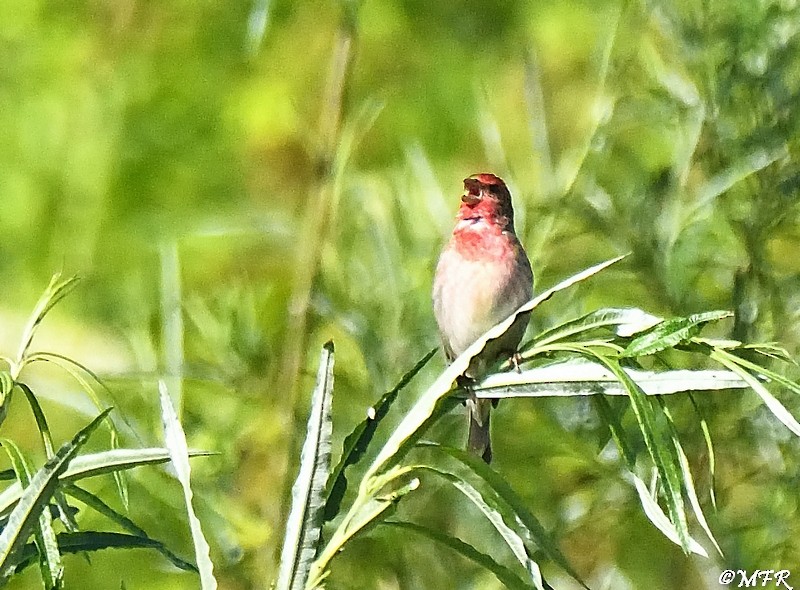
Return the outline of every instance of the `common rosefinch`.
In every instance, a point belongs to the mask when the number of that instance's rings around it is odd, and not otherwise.
[[[433,293],[434,312],[448,362],[452,361],[490,328],[506,318],[532,297],[533,275],[528,258],[514,231],[513,210],[510,192],[503,181],[495,175],[485,173],[471,176],[464,180],[464,191],[451,239],[441,253],[434,278]],[[474,379],[481,376],[489,366],[502,358],[514,356],[527,326],[529,316],[523,313],[502,337],[489,343],[482,353],[471,364],[466,376]],[[469,417],[468,449],[490,463],[492,455],[489,429],[491,400],[478,400],[473,394],[467,402]]]

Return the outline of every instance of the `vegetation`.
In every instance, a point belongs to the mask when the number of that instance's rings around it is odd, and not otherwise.
[[[7,477],[28,482],[38,514],[0,536],[0,548],[16,560],[49,557],[11,577],[8,588],[32,588],[63,573],[65,587],[198,588],[202,577],[179,568],[190,560],[228,589],[263,587],[277,579],[285,535],[317,371],[335,360],[328,461],[319,465],[315,518],[327,521],[319,539],[300,530],[298,546],[323,548],[307,565],[332,588],[529,588],[540,576],[555,588],[690,588],[714,587],[721,569],[791,569],[800,537],[796,490],[800,469],[797,429],[798,267],[798,9],[792,2],[575,1],[442,3],[341,0],[324,3],[255,0],[252,4],[111,2],[11,3],[1,9],[0,124],[0,268],[6,280],[0,301],[4,456]],[[487,395],[528,397],[502,400],[493,419],[495,460],[490,470],[459,453],[465,427],[450,376],[440,354],[429,300],[435,257],[450,228],[464,176],[490,170],[507,180],[514,196],[518,232],[532,258],[538,293],[604,260],[630,255],[533,309],[523,375],[501,372],[482,385]],[[120,449],[160,449],[166,443],[160,380],[175,406],[170,449],[178,467],[183,427],[190,447],[219,453],[191,461],[191,488],[161,467],[109,471],[85,482],[60,477]],[[577,363],[591,357],[608,371],[558,389],[571,395],[546,396],[551,362]],[[36,310],[34,347],[26,324],[45,283],[56,271],[85,278],[67,299]],[[713,370],[731,389],[649,396],[648,376],[667,372],[681,390],[714,381]],[[383,523],[347,537],[358,507],[370,500],[394,512]],[[130,521],[159,549],[95,550],[117,534],[146,538],[124,526]],[[210,547],[208,564],[195,534],[199,522]],[[131,464],[167,461],[167,448],[150,460],[139,454]],[[320,562],[346,536],[346,550]]]

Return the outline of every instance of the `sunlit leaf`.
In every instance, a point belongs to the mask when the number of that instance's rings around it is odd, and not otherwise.
[[[317,553],[324,518],[325,486],[329,474],[331,447],[331,408],[333,388],[333,342],[328,342],[322,349],[316,383],[313,391],[306,435],[301,454],[299,471],[292,490],[292,501],[285,532],[277,583],[277,590],[302,590],[306,585],[314,558]]]
[[[170,458],[182,488],[193,542],[195,550],[195,557],[200,577],[202,590],[215,590],[218,586],[213,574],[213,564],[210,557],[210,548],[202,531],[201,524],[195,513],[192,503],[193,494],[190,483],[190,476],[189,453],[184,433],[164,383],[162,380],[159,384],[159,394],[166,447],[169,452]]]
[[[654,354],[688,341],[697,334],[706,324],[733,316],[733,312],[723,310],[695,314],[686,318],[673,318],[665,320],[646,333],[634,339],[625,350],[622,356],[627,357],[636,357]]]
[[[338,512],[347,487],[347,481],[345,472],[348,467],[357,463],[362,458],[380,423],[386,415],[400,392],[427,363],[438,350],[435,348],[430,351],[409,371],[405,374],[394,388],[382,396],[375,405],[368,410],[366,419],[359,423],[356,427],[344,440],[342,455],[338,464],[331,474],[326,487],[328,495],[324,511],[325,520],[331,520]]]
[[[58,484],[58,478],[66,469],[71,461],[111,409],[102,413],[88,425],[76,434],[72,441],[62,446],[51,460],[46,463],[31,479],[30,485],[25,488],[5,527],[0,535],[0,584],[7,580],[15,570],[15,553],[22,548],[43,510],[47,509],[48,503]]]

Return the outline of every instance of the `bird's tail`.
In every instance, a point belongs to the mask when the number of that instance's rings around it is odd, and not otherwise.
[[[479,399],[472,397],[467,403],[469,418],[468,445],[468,450],[473,453],[479,456],[488,464],[492,461],[492,452],[490,436],[490,413],[492,406],[491,401]]]

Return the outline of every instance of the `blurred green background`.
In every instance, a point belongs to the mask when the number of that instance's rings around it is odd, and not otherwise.
[[[211,543],[216,575],[223,589],[264,588],[272,580],[319,347],[330,337],[336,342],[335,447],[380,394],[438,342],[430,305],[431,278],[438,252],[451,227],[465,175],[491,170],[506,179],[515,197],[518,231],[531,257],[540,289],[603,259],[632,250],[630,260],[546,305],[531,321],[540,329],[602,306],[636,306],[664,316],[728,307],[738,313],[725,335],[743,339],[777,340],[797,353],[800,262],[798,138],[800,77],[800,11],[793,0],[580,1],[262,0],[247,2],[108,0],[20,0],[0,3],[0,268],[0,345],[4,354],[15,352],[25,320],[54,271],[85,277],[77,291],[48,317],[34,347],[68,355],[101,374],[134,431],[126,445],[161,444],[156,379],[182,374],[182,418],[191,446],[221,453],[192,462],[197,509]],[[495,468],[510,480],[592,588],[716,588],[721,569],[796,569],[800,577],[800,444],[746,391],[697,396],[717,447],[716,511],[709,504],[708,456],[689,400],[671,400],[710,520],[726,558],[686,557],[647,521],[616,457],[602,452],[606,431],[589,405],[582,400],[521,400],[500,404],[495,422]],[[443,548],[380,526],[335,559],[329,588],[500,588],[496,579]],[[66,588],[186,589],[199,587],[197,577],[174,570],[159,554],[137,551],[66,557]],[[179,484],[162,470],[141,468],[132,474],[130,517],[184,556],[192,551]],[[450,489],[425,483],[400,509],[404,517],[447,529],[511,564],[491,529]],[[44,401],[57,440],[65,440],[95,412],[78,385],[57,371],[36,367],[26,377]],[[36,450],[35,425],[21,398],[13,404],[2,434]],[[453,415],[430,436],[459,445],[464,433],[463,416]],[[402,411],[444,365],[438,356],[397,404]],[[91,488],[120,509],[111,477],[97,479]],[[9,585],[14,589],[38,587],[32,567]],[[576,587],[552,565],[544,572],[557,588]],[[85,529],[108,527],[102,520],[85,514]],[[800,401],[777,393],[797,417]]]

